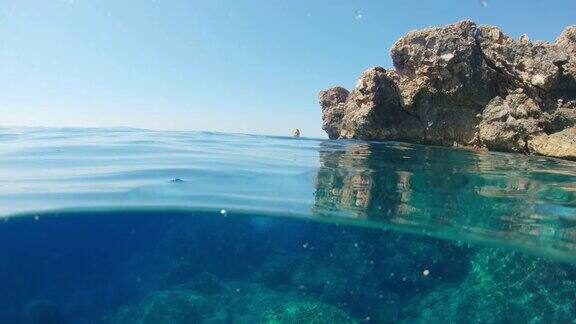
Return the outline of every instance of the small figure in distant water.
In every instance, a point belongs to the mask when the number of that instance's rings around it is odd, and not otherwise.
[[[298,129],[294,129],[293,132],[293,136],[296,137],[300,137],[300,130]]]

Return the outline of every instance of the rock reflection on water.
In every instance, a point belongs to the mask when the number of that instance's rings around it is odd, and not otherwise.
[[[353,217],[368,218],[375,220],[389,220],[399,214],[404,215],[408,212],[408,202],[410,194],[410,173],[390,168],[379,168],[378,162],[372,158],[369,144],[363,143],[348,147],[346,151],[329,151],[320,153],[321,167],[318,173],[315,197],[315,211],[320,212],[329,212],[347,210],[352,212]]]
[[[456,240],[461,240],[518,249],[567,261],[576,262],[576,178],[570,162],[558,161],[503,154],[475,153],[464,151],[383,143],[361,143],[345,146],[335,146],[327,141],[320,153],[320,168],[317,175],[313,213],[329,218],[338,215],[351,222],[360,222],[365,225],[400,230]]]

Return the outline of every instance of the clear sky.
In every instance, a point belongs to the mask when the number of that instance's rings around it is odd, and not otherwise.
[[[317,92],[327,87],[341,85],[351,89],[361,71],[371,66],[390,67],[389,49],[398,37],[412,29],[445,24],[468,18],[482,24],[498,25],[514,38],[526,32],[531,39],[554,40],[566,25],[576,24],[576,0],[437,0],[370,1],[268,0],[251,1],[229,0],[0,0],[0,125],[57,126],[123,126],[175,130],[201,130],[286,135],[294,128],[300,128],[304,136],[323,137]]]

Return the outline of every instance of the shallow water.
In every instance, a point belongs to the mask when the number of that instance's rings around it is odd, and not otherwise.
[[[0,257],[5,261],[0,266],[0,323],[254,323],[535,322],[570,322],[576,313],[576,163],[544,158],[496,153],[481,153],[397,143],[334,141],[210,133],[160,132],[130,129],[61,129],[1,128],[0,137]]]

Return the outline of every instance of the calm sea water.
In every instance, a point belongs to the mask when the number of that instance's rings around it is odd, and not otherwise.
[[[573,322],[576,317],[576,162],[498,153],[483,153],[389,142],[335,141],[211,133],[163,132],[129,129],[98,129],[0,128],[0,323],[447,323],[510,323]]]

